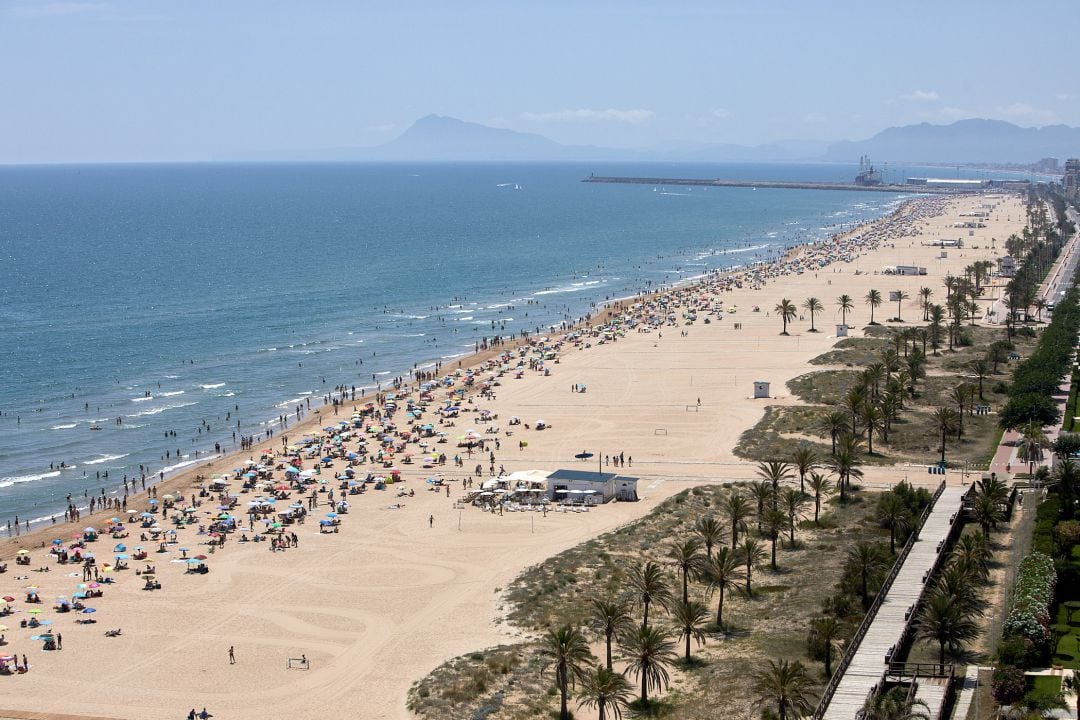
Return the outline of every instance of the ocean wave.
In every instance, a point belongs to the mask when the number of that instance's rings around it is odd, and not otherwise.
[[[194,459],[190,460],[185,460],[176,464],[163,467],[161,471],[165,473],[170,473],[177,470],[202,462],[202,459]],[[188,457],[187,455],[182,457]]]
[[[140,417],[159,414],[169,410],[191,406],[197,404],[197,402],[189,402],[187,403],[180,403],[162,406],[126,415],[128,418]]]
[[[235,392],[230,392],[219,395],[219,397],[231,397],[235,396]]]
[[[186,392],[183,390],[176,391],[171,391],[159,393],[160,397],[170,397],[180,395]]]
[[[289,399],[275,404],[275,407],[280,408],[289,408],[294,405],[302,402],[304,398],[300,397]]]
[[[117,460],[129,456],[125,452],[124,454],[114,455],[103,455],[96,459],[84,461],[84,464],[89,465],[93,465],[100,464],[114,460]]]
[[[16,484],[26,483],[48,478],[60,476],[60,471],[51,471],[44,473],[20,476],[0,477],[0,488],[10,487]]]
[[[181,376],[175,375],[165,375],[164,377],[168,379],[177,379]]]
[[[71,423],[69,424],[61,424],[53,426],[48,429],[52,430],[62,430],[71,429],[77,427],[77,423]]]
[[[468,321],[473,320],[473,316],[472,315],[468,315],[457,319],[460,321]]]
[[[205,390],[215,389],[222,387],[227,383],[221,382],[223,383],[206,384],[202,384],[198,386]]]

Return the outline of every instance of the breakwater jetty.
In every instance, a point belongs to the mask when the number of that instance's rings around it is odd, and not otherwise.
[[[588,183],[635,184],[659,186],[695,186],[733,188],[794,189],[861,191],[918,194],[972,194],[985,188],[948,188],[931,186],[883,184],[868,185],[852,183],[826,182],[806,182],[678,178],[602,176],[590,175],[582,181]]]

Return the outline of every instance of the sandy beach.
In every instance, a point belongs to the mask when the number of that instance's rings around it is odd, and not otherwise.
[[[57,596],[70,596],[82,579],[79,565],[59,565],[40,547],[121,514],[114,511],[83,516],[78,524],[60,524],[0,543],[0,561],[9,565],[0,578],[0,594],[15,597],[0,653],[27,656],[29,673],[0,677],[0,719],[6,709],[136,719],[180,718],[205,706],[216,718],[322,718],[342,707],[361,709],[362,718],[408,718],[404,700],[410,684],[450,657],[517,638],[520,633],[498,622],[501,590],[525,567],[645,513],[669,495],[698,483],[754,478],[754,467],[732,453],[740,434],[758,421],[767,405],[794,404],[785,382],[809,371],[807,362],[836,344],[837,295],[854,298],[850,336],[859,336],[870,315],[862,297],[873,287],[887,298],[875,315],[881,323],[897,313],[888,291],[906,290],[901,316],[911,324],[922,321],[916,292],[925,285],[943,302],[945,274],[963,275],[965,265],[1003,255],[1004,239],[1024,227],[1024,205],[1017,195],[919,199],[895,216],[827,242],[794,251],[779,263],[745,271],[739,280],[716,275],[695,286],[667,291],[667,306],[654,297],[611,309],[626,331],[569,337],[543,368],[503,374],[491,398],[474,397],[462,407],[488,410],[499,419],[481,422],[476,412],[463,412],[446,431],[451,442],[431,447],[453,456],[456,438],[472,427],[491,443],[501,440],[493,464],[506,470],[596,469],[606,455],[624,454],[629,462],[618,472],[639,477],[637,503],[613,503],[582,513],[485,513],[475,507],[455,507],[463,494],[461,482],[479,462],[488,477],[487,453],[437,469],[399,464],[410,497],[398,498],[398,484],[352,497],[337,533],[320,533],[317,521],[329,510],[324,497],[305,524],[287,528],[298,536],[298,547],[271,553],[267,542],[238,543],[239,532],[209,555],[207,574],[186,574],[179,547],[206,554],[208,537],[189,525],[162,554],[155,543],[139,543],[137,525],[123,543],[146,546],[162,589],[145,592],[133,559],[131,569],[107,574],[103,597],[85,600],[93,615],[52,611]],[[190,496],[197,477],[230,471],[264,447],[281,446],[277,438],[159,483],[158,497],[174,489]],[[24,602],[26,585],[38,586],[42,614],[63,637],[63,650],[45,652],[33,629],[18,627],[32,607]],[[886,485],[904,478],[935,485],[939,480],[920,467],[867,468],[867,485]],[[286,432],[292,440],[353,412],[350,401],[335,418],[331,407]],[[784,337],[774,308],[784,297],[801,308]],[[814,334],[801,303],[813,295],[825,305]],[[985,204],[993,204],[983,229],[956,228]],[[100,562],[110,562],[116,541],[106,537],[92,544]],[[926,276],[882,275],[883,267],[925,266]],[[772,398],[752,399],[752,382],[769,381]],[[981,302],[987,308],[997,299],[1004,281],[997,278]],[[438,471],[452,490],[432,489],[423,479]],[[217,504],[207,499],[194,513],[204,523]],[[14,556],[21,547],[31,551],[30,566],[16,566]],[[923,244],[961,238],[965,247],[947,249]],[[146,509],[146,495],[129,498],[129,509]],[[310,668],[289,668],[287,660],[304,655]],[[463,368],[508,349],[507,345],[465,362]],[[586,464],[573,458],[582,451],[595,454]],[[687,325],[683,313],[696,309],[697,320]],[[120,637],[104,637],[111,628],[122,628]],[[535,431],[538,418],[551,427]],[[430,412],[420,422],[437,422]],[[87,616],[96,624],[75,624]]]

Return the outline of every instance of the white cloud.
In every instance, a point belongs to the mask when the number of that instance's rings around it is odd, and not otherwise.
[[[910,102],[930,102],[937,101],[941,98],[936,91],[926,91],[919,89],[917,89],[912,92],[907,94],[901,95],[899,99]]]
[[[542,122],[611,121],[635,124],[646,123],[655,115],[651,110],[639,109],[629,109],[625,110],[612,108],[604,110],[587,109],[565,110],[538,113],[526,112],[520,114],[523,120]]]
[[[101,2],[51,2],[25,3],[9,8],[9,14],[25,17],[51,17],[92,14],[112,10],[112,4]]]
[[[724,108],[717,108],[712,111],[712,115],[716,118],[721,119],[727,119],[732,117],[732,112]]]
[[[1016,102],[1009,105],[996,107],[996,113],[1007,118],[1019,121],[1030,122],[1040,124],[1050,124],[1057,121],[1058,116],[1052,111],[1034,107],[1026,103]]]

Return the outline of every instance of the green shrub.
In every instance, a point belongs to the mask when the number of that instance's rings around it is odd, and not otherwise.
[[[1001,705],[1012,705],[1018,702],[1024,695],[1026,688],[1024,670],[1010,666],[1000,666],[993,672],[991,687],[992,696]]]

